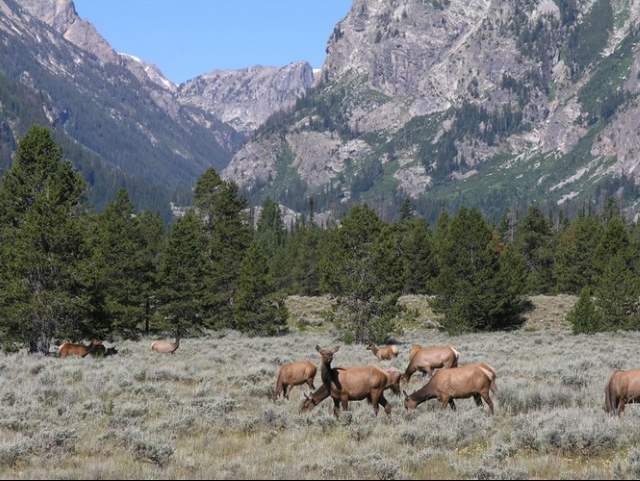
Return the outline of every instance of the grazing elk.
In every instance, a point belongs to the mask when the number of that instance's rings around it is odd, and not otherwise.
[[[396,345],[379,347],[374,344],[370,344],[366,349],[370,351],[381,361],[386,361],[391,360],[399,356],[399,349]]]
[[[640,370],[634,370],[630,371],[617,371],[613,373],[606,387],[605,394],[605,408],[606,412],[614,416],[622,416],[625,410],[626,404],[635,404],[640,403]]]
[[[175,342],[165,341],[166,340],[156,341],[151,344],[151,350],[157,353],[166,354],[173,354],[177,351],[180,346],[180,336],[176,336]]]
[[[416,345],[412,347],[410,354],[410,361],[404,375],[404,380],[408,383],[415,372],[419,371],[426,375],[433,376],[435,370],[445,368],[457,368],[460,355],[456,349],[450,346],[444,347],[432,347],[426,348]]]
[[[495,370],[486,364],[473,364],[462,367],[440,370],[434,375],[426,386],[409,396],[405,393],[405,409],[414,411],[420,404],[433,399],[438,399],[441,403],[443,408],[449,406],[452,410],[456,410],[455,400],[473,398],[478,406],[482,407],[482,400],[489,406],[490,415],[494,415],[494,405],[489,393],[496,390],[496,377]]]
[[[282,393],[285,399],[289,399],[290,390],[294,387],[306,384],[313,390],[315,390],[314,381],[317,371],[316,365],[308,361],[287,364],[282,366],[279,371],[275,390],[273,396],[275,402]]]
[[[301,410],[303,412],[309,411],[327,397],[331,396],[334,402],[334,415],[339,418],[340,408],[348,411],[348,402],[367,400],[372,404],[376,417],[379,411],[379,406],[383,407],[389,416],[392,408],[384,396],[384,392],[391,384],[391,375],[379,368],[374,366],[356,367],[345,369],[331,367],[334,355],[339,349],[321,349],[318,345],[316,349],[320,354],[322,361],[321,375],[324,386],[304,401]]]
[[[94,349],[91,353],[92,356],[97,357],[109,357],[114,356],[118,354],[118,350],[114,347],[107,348],[103,345],[101,344],[97,346]]]
[[[75,356],[83,358],[92,353],[95,352],[101,348],[104,349],[102,342],[94,340],[87,346],[80,344],[75,344],[68,342],[63,343],[58,349],[58,354],[61,359],[65,359],[70,356]]]

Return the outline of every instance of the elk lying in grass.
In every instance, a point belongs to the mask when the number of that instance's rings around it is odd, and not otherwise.
[[[58,349],[59,356],[62,360],[70,356],[75,356],[83,358],[92,353],[95,352],[101,348],[104,349],[102,342],[94,340],[87,346],[80,344],[75,344],[68,342],[63,343]]]
[[[622,416],[625,410],[626,404],[635,404],[640,403],[640,370],[634,370],[630,371],[617,371],[613,373],[606,387],[605,394],[605,408],[606,412],[614,416]]]
[[[496,377],[495,370],[486,364],[473,364],[462,367],[440,370],[434,375],[426,386],[409,396],[405,393],[405,409],[414,411],[421,403],[437,398],[445,409],[448,405],[452,410],[456,410],[455,400],[473,398],[478,406],[482,407],[482,400],[488,405],[490,413],[494,415],[494,405],[489,393],[496,390]]]
[[[157,353],[166,354],[173,354],[177,351],[180,346],[180,336],[177,336],[175,342],[165,341],[166,340],[156,341],[151,344],[151,350]]]
[[[275,390],[273,396],[275,402],[282,393],[285,399],[289,399],[290,390],[294,387],[306,384],[313,390],[315,390],[314,381],[317,371],[316,365],[308,361],[300,362],[287,364],[282,366],[279,371]]]
[[[384,395],[384,391],[391,386],[394,378],[391,374],[377,367],[372,366],[356,367],[346,369],[330,367],[334,356],[339,349],[323,349],[316,347],[322,359],[321,373],[323,386],[310,397],[305,400],[301,408],[302,413],[309,411],[329,396],[334,400],[334,415],[339,418],[340,408],[348,411],[348,402],[367,400],[372,404],[376,417],[379,411],[379,406],[382,406],[387,414],[391,414],[391,407]]]
[[[426,375],[433,376],[435,370],[445,368],[454,368],[458,366],[460,354],[456,349],[450,346],[442,347],[432,347],[426,348],[416,345],[412,347],[410,354],[410,361],[404,375],[404,380],[408,383],[415,372],[419,371]]]
[[[366,349],[370,351],[381,361],[386,361],[391,360],[399,356],[399,349],[396,345],[379,347],[371,343]]]

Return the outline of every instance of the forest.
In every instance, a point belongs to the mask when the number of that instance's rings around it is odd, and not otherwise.
[[[444,330],[451,334],[509,330],[519,325],[530,304],[527,297],[540,294],[580,294],[580,299],[568,318],[576,334],[636,329],[640,326],[640,226],[627,220],[613,198],[602,212],[594,212],[587,206],[574,218],[548,213],[533,205],[525,212],[506,212],[501,223],[493,224],[478,210],[462,209],[452,215],[444,211],[434,226],[417,216],[408,199],[391,222],[385,222],[367,205],[354,206],[338,223],[316,226],[313,199],[308,200],[308,210],[291,225],[285,225],[279,206],[268,199],[260,209],[251,209],[235,184],[225,181],[212,169],[203,174],[195,186],[193,208],[168,227],[156,212],[136,212],[127,192],[122,190],[102,212],[93,211],[86,200],[86,183],[70,164],[48,130],[34,126],[18,144],[15,160],[0,181],[0,328],[3,349],[48,353],[52,343],[61,340],[135,338],[152,333],[198,336],[213,330],[232,329],[251,336],[275,336],[287,332],[285,297],[329,295],[336,301],[331,317],[342,340],[349,343],[386,342],[397,330],[402,308],[397,301],[402,294],[427,294]]]

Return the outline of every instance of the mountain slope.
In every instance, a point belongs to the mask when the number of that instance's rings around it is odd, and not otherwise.
[[[638,195],[640,129],[638,21],[640,2],[636,0],[505,0],[355,0],[349,15],[337,25],[329,41],[320,84],[288,115],[274,117],[238,152],[223,174],[239,182],[255,202],[270,194],[297,211],[305,208],[305,196],[314,195],[319,208],[339,211],[355,201],[366,201],[390,213],[405,196],[412,197],[421,211],[430,216],[445,207],[452,208],[462,204],[478,205],[497,217],[506,208],[540,200],[554,207],[575,208],[586,201],[601,201],[606,195],[617,194],[632,207]]]
[[[55,129],[58,137],[76,145],[76,158],[71,159],[87,174],[88,182],[105,196],[92,195],[97,206],[105,202],[107,196],[119,187],[130,186],[139,205],[167,209],[169,201],[178,191],[187,196],[195,179],[208,167],[224,168],[240,139],[236,132],[210,114],[195,108],[181,106],[158,90],[151,81],[141,81],[116,54],[117,63],[106,63],[102,60],[112,58],[102,43],[97,49],[99,56],[66,40],[72,30],[54,16],[52,22],[58,31],[30,15],[13,0],[0,0],[0,74],[3,78],[1,95],[21,105],[3,104],[0,109],[0,121],[4,128],[4,152],[9,151],[28,126],[34,122],[43,123]],[[57,0],[56,6],[69,7],[69,1]],[[83,39],[92,38],[90,34],[95,31],[90,28]],[[94,167],[88,167],[86,158],[90,158]],[[153,196],[147,194],[151,189]]]

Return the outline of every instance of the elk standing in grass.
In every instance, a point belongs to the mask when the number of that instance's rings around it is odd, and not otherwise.
[[[157,353],[166,354],[173,354],[177,351],[180,346],[180,336],[176,336],[175,342],[165,341],[164,340],[153,342],[151,346],[151,350]]]
[[[409,396],[405,392],[405,409],[414,411],[420,404],[433,399],[438,399],[441,403],[443,408],[449,406],[452,410],[456,410],[455,400],[473,398],[478,406],[482,407],[482,400],[488,405],[490,413],[494,415],[494,406],[489,393],[496,391],[496,377],[495,370],[486,364],[475,364],[462,367],[440,370],[434,375],[426,386]]]
[[[367,400],[372,404],[376,417],[379,411],[379,406],[382,406],[387,414],[391,414],[391,407],[384,396],[384,392],[390,385],[390,376],[380,368],[372,366],[356,367],[345,369],[331,367],[334,355],[339,349],[322,349],[317,345],[316,350],[320,353],[322,361],[321,373],[323,385],[318,391],[304,401],[301,410],[305,412],[310,410],[327,397],[331,396],[334,402],[334,415],[339,418],[340,408],[348,411],[348,402]]]
[[[317,371],[316,365],[308,361],[300,362],[287,364],[282,366],[279,371],[275,390],[273,396],[275,402],[282,393],[288,401],[291,388],[307,384],[313,390],[315,390],[314,381]]]
[[[370,351],[381,361],[386,361],[391,360],[399,356],[399,349],[396,345],[379,347],[371,343],[366,349]]]
[[[426,348],[417,345],[412,347],[410,355],[410,361],[408,366],[404,375],[404,379],[409,382],[414,373],[419,371],[426,375],[433,376],[435,370],[445,368],[454,368],[458,366],[460,354],[456,349],[450,346],[444,347],[434,347]]]
[[[104,349],[102,342],[94,340],[87,346],[80,344],[75,344],[68,342],[63,343],[58,349],[59,356],[61,359],[65,359],[70,356],[75,356],[83,358],[92,353],[95,352],[101,348]]]
[[[634,370],[630,371],[617,371],[613,373],[606,387],[605,394],[605,409],[607,413],[616,416],[621,416],[624,412],[626,404],[635,404],[640,403],[640,370]]]

